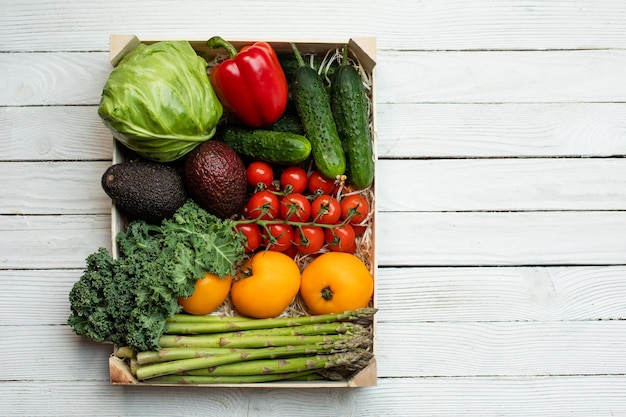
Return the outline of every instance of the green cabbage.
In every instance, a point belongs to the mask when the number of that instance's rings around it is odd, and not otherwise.
[[[164,41],[149,45],[141,44],[124,57],[110,75],[103,89],[98,113],[115,138],[127,147],[148,159],[160,162],[171,162],[183,156],[200,144],[212,138],[216,131],[216,126],[222,115],[223,109],[211,85],[207,72],[207,62],[195,52],[188,41]]]

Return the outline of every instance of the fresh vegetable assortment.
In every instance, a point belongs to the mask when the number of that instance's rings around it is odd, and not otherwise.
[[[105,85],[98,114],[128,151],[127,161],[103,173],[102,185],[128,222],[116,238],[120,254],[114,259],[104,247],[87,257],[85,271],[69,293],[71,313],[67,323],[78,335],[117,345],[116,356],[125,359],[135,379],[155,383],[237,383],[288,380],[345,379],[364,368],[371,360],[374,279],[371,270],[374,161],[367,90],[345,46],[328,62],[315,55],[306,61],[294,43],[290,56],[278,55],[268,43],[258,42],[237,51],[232,44],[217,36],[207,42],[212,49],[226,48],[229,57],[208,62],[184,41],[140,45],[122,60]],[[108,189],[115,180],[115,193]]]

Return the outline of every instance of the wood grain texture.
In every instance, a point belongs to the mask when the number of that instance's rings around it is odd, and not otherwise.
[[[620,320],[626,319],[626,282],[623,278],[626,268],[622,266],[581,267],[500,267],[380,268],[377,273],[377,300],[381,307],[376,319],[381,323],[401,323],[404,327],[416,322],[461,322],[572,321]],[[72,286],[82,275],[82,269],[39,270],[0,270],[0,326],[64,325],[69,313],[68,295]],[[23,309],[22,305],[37,305],[37,309]]]
[[[103,190],[100,181],[103,173],[112,162],[16,162],[0,164],[0,176],[4,181],[1,193],[2,197],[0,201],[0,213],[5,214],[110,214],[111,208],[111,200]]]
[[[295,7],[287,1],[271,2],[271,8],[280,9],[280,13],[267,13],[267,3],[251,3],[239,0],[222,4],[217,8],[209,2],[175,3],[164,1],[142,1],[117,3],[56,1],[26,1],[13,0],[2,2],[1,8],[3,37],[0,41],[0,49],[11,51],[79,51],[108,50],[108,33],[133,33],[156,37],[171,36],[181,38],[208,38],[216,34],[243,39],[293,38],[295,32],[301,39],[319,39],[323,37],[343,37],[376,34],[380,49],[416,50],[557,49],[622,48],[626,45],[626,26],[622,17],[626,8],[621,1],[548,1],[528,3],[517,0],[491,0],[473,4],[457,0],[427,0],[408,4],[402,0],[369,1],[365,4],[357,1],[302,3]],[[237,25],[233,25],[227,16],[237,16]],[[212,21],[207,28],[207,19]]]
[[[512,103],[622,102],[626,96],[626,82],[621,72],[626,63],[626,52],[619,50],[581,50],[577,51],[466,51],[417,52],[381,51],[377,57],[377,103]],[[0,76],[9,82],[0,91],[0,105],[9,106],[34,105],[97,105],[104,85],[112,68],[108,61],[108,54],[103,52],[89,53],[59,53],[22,53],[0,54]]]
[[[14,381],[3,383],[4,390],[0,390],[0,402],[5,405],[7,417],[43,414],[69,417],[85,415],[85,410],[94,410],[94,398],[99,405],[98,415],[104,417],[122,416],[170,415],[174,409],[185,410],[185,415],[258,416],[337,416],[348,417],[389,415],[455,417],[461,416],[490,417],[510,416],[515,417],[579,417],[618,416],[626,407],[626,378],[622,376],[599,376],[514,377],[420,378],[383,378],[377,387],[354,390],[321,389],[305,390],[216,388],[212,389],[179,389],[112,386],[94,381],[77,384],[70,382],[46,382]],[[37,398],[38,401],[23,402],[22,398]]]
[[[84,264],[82,269],[34,270],[0,270],[0,326],[26,326],[41,325],[56,326],[65,324],[70,313],[69,300],[69,293],[74,283],[78,281],[84,268]],[[36,306],[36,308],[28,308],[24,306]]]
[[[406,52],[392,51],[381,53],[377,68],[377,101],[383,103],[538,103],[589,102],[623,102],[626,97],[626,81],[622,75],[622,69],[626,64],[626,50],[578,50],[574,51],[494,51]]]
[[[110,215],[69,215],[41,216],[1,215],[0,220],[0,269],[39,269],[84,268],[86,256],[101,247],[111,249],[111,224]]]
[[[377,206],[380,211],[516,211],[559,210],[626,210],[626,159],[526,159],[380,160],[377,166]],[[400,192],[395,185],[401,178],[404,184]]]
[[[61,52],[55,54],[43,53],[28,53],[0,54],[0,78],[6,80],[0,92],[0,106],[53,105],[95,105],[99,103],[103,87],[112,69],[108,59],[108,54],[103,52],[97,53],[67,53]]]
[[[112,135],[102,122],[97,113],[97,106],[36,106],[32,107],[0,107],[0,124],[3,128],[3,135],[0,135],[0,145],[3,150],[0,154],[0,161],[17,161],[84,160],[110,160],[112,153]]]
[[[619,103],[573,103],[539,104],[517,103],[491,104],[440,104],[384,103],[377,106],[378,137],[377,150],[379,158],[547,157],[570,156],[620,156],[626,154],[626,105]],[[25,160],[104,160],[112,158],[112,136],[98,117],[96,105],[86,106],[58,106],[0,107],[0,124],[6,133],[0,136],[1,153],[0,160],[6,161]]]
[[[386,158],[425,157],[429,158],[464,157],[520,157],[598,156],[605,157],[626,155],[626,105],[619,103],[488,103],[481,104],[465,103],[382,103],[377,106],[378,142],[378,157]]]
[[[626,263],[626,212],[585,211],[581,212],[445,212],[378,212],[376,246],[379,265],[429,266],[540,265],[602,265]]]
[[[427,322],[522,322],[531,321],[543,322],[574,321],[626,320],[626,282],[623,278],[626,273],[626,266],[586,266],[586,267],[442,267],[438,268],[416,267],[409,268],[403,267],[379,268],[377,278],[377,300],[381,308],[377,315],[377,320],[383,328],[387,323],[404,322],[408,328],[414,323]]]

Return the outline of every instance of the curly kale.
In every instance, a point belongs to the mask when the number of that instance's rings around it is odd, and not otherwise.
[[[117,236],[119,259],[113,259],[107,250],[102,248],[87,257],[85,270],[79,281],[75,283],[69,294],[71,313],[67,323],[77,334],[101,342],[110,341],[120,346],[128,346],[137,351],[155,350],[159,348],[159,338],[164,332],[166,319],[179,311],[178,297],[192,295],[196,281],[208,272],[224,277],[235,273],[235,264],[243,258],[244,247],[241,235],[235,232],[232,222],[210,215],[190,199],[171,219],[165,220],[158,226],[137,220],[129,223],[126,230]]]

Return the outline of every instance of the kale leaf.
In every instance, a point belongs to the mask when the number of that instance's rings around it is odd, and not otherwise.
[[[235,265],[242,260],[244,253],[244,238],[235,231],[233,222],[212,216],[190,199],[169,219],[164,220],[160,225],[152,225],[140,220],[131,221],[124,232],[118,233],[119,258],[114,260],[104,247],[87,257],[85,269],[80,279],[74,285],[69,294],[71,313],[68,319],[68,324],[76,334],[101,342],[110,341],[120,346],[128,346],[137,351],[155,350],[159,348],[159,338],[164,332],[166,319],[181,310],[177,302],[179,297],[192,295],[196,281],[208,272],[224,277],[235,274]]]

